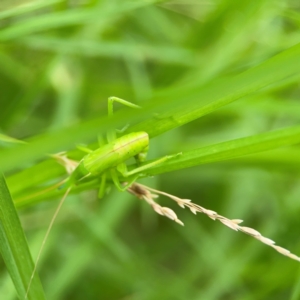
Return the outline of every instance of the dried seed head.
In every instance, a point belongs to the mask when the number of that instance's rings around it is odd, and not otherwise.
[[[174,220],[174,221],[182,226],[184,226],[184,224],[181,220],[178,219]]]
[[[214,211],[202,208],[202,212],[209,216],[214,216],[218,214]]]
[[[166,196],[176,202],[179,206],[183,208],[188,207],[192,213],[196,215],[197,212],[206,214],[210,218],[214,220],[219,220],[223,224],[228,227],[236,231],[240,231],[253,237],[263,243],[274,248],[277,251],[283,255],[295,260],[300,261],[300,257],[290,253],[288,250],[276,245],[274,241],[263,236],[257,231],[251,228],[243,226],[238,226],[244,220],[236,219],[231,220],[218,214],[217,212],[201,207],[201,206],[191,202],[191,200],[187,199],[182,199],[164,192],[159,191],[137,183],[135,183],[127,190],[130,192],[149,203],[158,214],[163,215],[173,220],[179,224],[184,225],[177,217],[174,211],[166,207],[162,207],[153,200],[153,199],[158,197],[158,194]]]
[[[144,197],[142,196],[148,196],[149,194],[151,195],[148,190],[144,189],[143,186],[142,186],[138,184],[135,183],[131,185],[127,190],[128,191],[132,194],[141,199]]]
[[[255,237],[257,236],[261,236],[261,234],[257,231],[253,229],[248,227],[241,226],[240,225],[239,230],[247,234],[251,235]]]
[[[300,257],[299,257],[294,254],[291,253],[287,256],[290,257],[292,259],[296,260],[300,262]]]
[[[178,203],[179,206],[184,209],[185,207],[185,205],[181,203]]]
[[[197,214],[197,210],[195,208],[191,207],[189,207],[191,212],[196,215]]]
[[[219,219],[219,221],[228,227],[236,231],[240,230],[239,229],[239,226],[230,220],[228,219]]]
[[[73,160],[68,158],[66,155],[66,152],[60,152],[55,154],[49,155],[53,158],[60,164],[64,167],[68,174],[70,174],[76,169],[79,164],[79,162]]]
[[[158,205],[152,205],[153,208],[155,212],[161,215],[165,215],[164,214],[162,210],[162,207]]]
[[[261,241],[261,242],[266,244],[270,246],[276,243],[272,240],[268,238],[261,236],[257,236],[254,238],[256,238]]]
[[[284,255],[290,255],[290,251],[286,249],[276,245],[271,245],[271,248],[272,246],[275,250]]]
[[[177,216],[174,211],[169,208],[165,207],[162,207],[164,214],[164,215],[172,220],[176,220],[177,218]]]
[[[243,220],[237,219],[232,219],[231,221],[235,223],[235,224],[239,224],[243,222]]]

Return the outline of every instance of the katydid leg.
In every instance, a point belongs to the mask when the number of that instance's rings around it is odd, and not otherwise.
[[[164,162],[168,160],[178,156],[182,154],[180,153],[173,155],[168,155],[166,156],[149,163],[142,166],[136,168],[130,171],[126,171],[126,170],[121,173],[124,177],[128,177],[146,170],[151,168]]]
[[[109,97],[108,100],[108,116],[112,116],[113,114],[113,106],[114,102],[117,102],[131,108],[139,108],[141,107],[137,105],[123,99],[116,97]],[[109,130],[107,134],[107,139],[109,143],[110,143],[115,140],[116,140],[116,134],[117,130]],[[121,129],[121,132],[125,131],[128,127],[128,125],[125,126],[125,127]]]
[[[98,198],[101,199],[104,197],[106,189],[106,183],[107,173],[105,172],[101,177],[101,181],[98,193]]]
[[[144,171],[152,167],[160,164],[179,155],[181,155],[181,153],[177,153],[179,154],[165,156],[152,162],[136,168],[130,171],[127,170],[127,165],[124,163],[118,165],[116,169],[111,169],[110,171],[111,177],[113,181],[116,186],[120,191],[124,191],[129,187],[141,176],[140,172]],[[117,171],[124,177],[126,178],[126,185],[121,184],[118,176]]]
[[[87,153],[91,153],[94,151],[85,146],[81,145],[77,145],[76,148],[81,151]]]
[[[111,169],[110,172],[111,177],[115,185],[119,191],[126,191],[128,187],[129,187],[137,180],[140,175],[138,174],[137,174],[126,179],[126,184],[121,184],[120,180],[119,179],[118,175],[115,169]]]

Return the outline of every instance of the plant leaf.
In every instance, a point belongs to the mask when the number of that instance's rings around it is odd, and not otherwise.
[[[16,139],[7,135],[1,134],[0,135],[0,144],[3,143],[9,143],[22,144],[26,143],[24,141]]]
[[[14,283],[19,299],[25,299],[26,293],[33,270],[34,266],[26,239],[16,210],[8,189],[3,174],[0,177],[0,250],[7,268]],[[38,274],[35,272],[28,295],[28,299],[45,299],[43,289]]]
[[[238,158],[242,156],[264,151],[270,150],[284,146],[296,144],[300,142],[300,125],[283,129],[233,140],[207,146],[188,151],[182,153],[182,155],[170,160],[159,166],[147,170],[147,174],[152,175],[173,171],[198,165]]]
[[[203,86],[198,87],[194,84],[188,87],[180,88],[177,93],[173,89],[173,93],[177,94],[176,98],[169,98],[167,91],[163,92],[156,96],[156,100],[137,112],[136,111],[124,110],[115,114],[110,118],[107,117],[83,122],[74,126],[51,133],[37,136],[29,141],[30,145],[25,145],[17,146],[8,150],[4,150],[0,151],[0,166],[2,172],[7,171],[26,162],[39,158],[48,152],[49,153],[65,150],[76,143],[89,141],[91,139],[104,132],[113,126],[121,126],[130,120],[130,122],[139,121],[158,111],[163,112],[135,126],[130,127],[130,132],[144,130],[152,137],[172,129],[181,126],[202,116],[213,112],[224,106],[233,102],[246,95],[249,95],[268,85],[299,73],[300,67],[300,44],[297,44],[261,64],[238,75],[215,81]]]

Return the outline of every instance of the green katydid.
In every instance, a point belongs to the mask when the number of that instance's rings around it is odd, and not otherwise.
[[[27,289],[26,300],[32,280],[34,276],[41,253],[57,215],[65,199],[73,187],[80,183],[84,179],[90,176],[101,176],[101,182],[98,195],[100,199],[104,196],[105,192],[107,174],[109,174],[116,187],[121,191],[125,191],[136,181],[143,171],[162,163],[181,154],[171,155],[165,156],[150,163],[140,166],[139,163],[145,161],[149,145],[149,135],[145,132],[141,132],[129,133],[117,139],[116,130],[110,130],[107,135],[108,144],[102,145],[94,151],[84,147],[78,147],[79,149],[88,153],[81,160],[69,177],[63,181],[62,187],[67,189],[57,208],[46,233],[37,257],[35,267]],[[132,108],[140,108],[139,106],[117,97],[110,97],[108,100],[108,114],[110,117],[113,113],[113,104],[116,102]],[[138,166],[128,172],[125,161],[133,157],[137,160]],[[126,179],[126,183],[120,184],[119,175]]]
[[[101,176],[101,183],[99,191],[99,199],[104,195],[107,173],[109,173],[116,187],[121,191],[125,190],[140,176],[141,172],[172,158],[177,156],[180,154],[166,156],[145,165],[136,167],[136,168],[128,172],[125,161],[133,157],[137,160],[138,163],[145,161],[149,146],[149,135],[145,132],[138,132],[130,133],[119,138],[116,138],[116,130],[108,132],[107,136],[108,144],[102,146],[94,151],[80,146],[80,149],[89,153],[85,156],[84,156],[75,170],[71,174],[64,184],[67,187],[71,187],[77,184],[82,180],[90,176]],[[132,108],[141,108],[138,106],[125,100],[115,97],[110,97],[108,100],[108,114],[110,117],[113,113],[113,103],[117,102]],[[120,184],[118,173],[127,179],[124,185]]]

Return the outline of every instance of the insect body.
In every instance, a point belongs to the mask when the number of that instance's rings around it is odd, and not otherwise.
[[[135,133],[132,133],[119,138],[113,142],[102,147],[85,156],[82,161],[83,165],[90,173],[94,175],[99,174],[108,169],[112,167],[115,167],[128,159],[132,157],[137,157],[137,160],[141,162],[145,160],[146,156],[149,146],[149,138],[147,132],[139,132]]]
[[[106,182],[107,173],[109,173],[115,185],[119,190],[124,191],[139,177],[141,172],[151,167],[161,163],[177,155],[167,156],[161,158],[157,160],[142,166],[138,166],[134,169],[128,172],[125,161],[134,156],[138,164],[145,161],[148,149],[149,149],[149,135],[145,132],[138,132],[125,135],[93,151],[89,149],[80,148],[88,152],[83,158],[67,180],[63,186],[70,188],[80,183],[80,181],[90,176],[100,176],[102,177],[99,193],[99,199],[104,195]],[[121,184],[119,180],[119,174],[126,179],[127,184]]]
[[[117,139],[113,142],[105,145],[93,151],[88,154],[83,158],[78,166],[70,176],[70,183],[75,183],[75,184],[83,178],[90,175],[99,175],[108,170],[112,168],[116,167],[121,164],[128,159],[132,157],[136,157],[139,162],[144,161],[149,147],[149,138],[147,132],[137,132],[128,134]],[[123,172],[125,178],[127,174]]]
[[[99,191],[99,197],[101,198],[105,192],[106,180],[107,174],[109,174],[116,187],[122,191],[126,190],[140,175],[142,171],[143,171],[178,155],[166,156],[147,164],[140,166],[140,165],[146,158],[149,147],[149,135],[145,132],[140,132],[130,133],[119,138],[116,137],[116,131],[110,131],[107,135],[108,144],[102,145],[97,149],[93,151],[87,148],[81,147],[80,149],[88,153],[80,162],[76,169],[70,175],[63,186],[71,188],[75,185],[79,184],[81,180],[91,176],[101,176],[101,183]],[[113,115],[113,102],[118,102],[124,105],[134,108],[140,108],[140,107],[125,100],[111,96],[108,100],[108,114]],[[125,161],[133,157],[137,160],[137,168],[128,171]],[[126,179],[126,184],[121,184],[119,180],[119,175]]]

